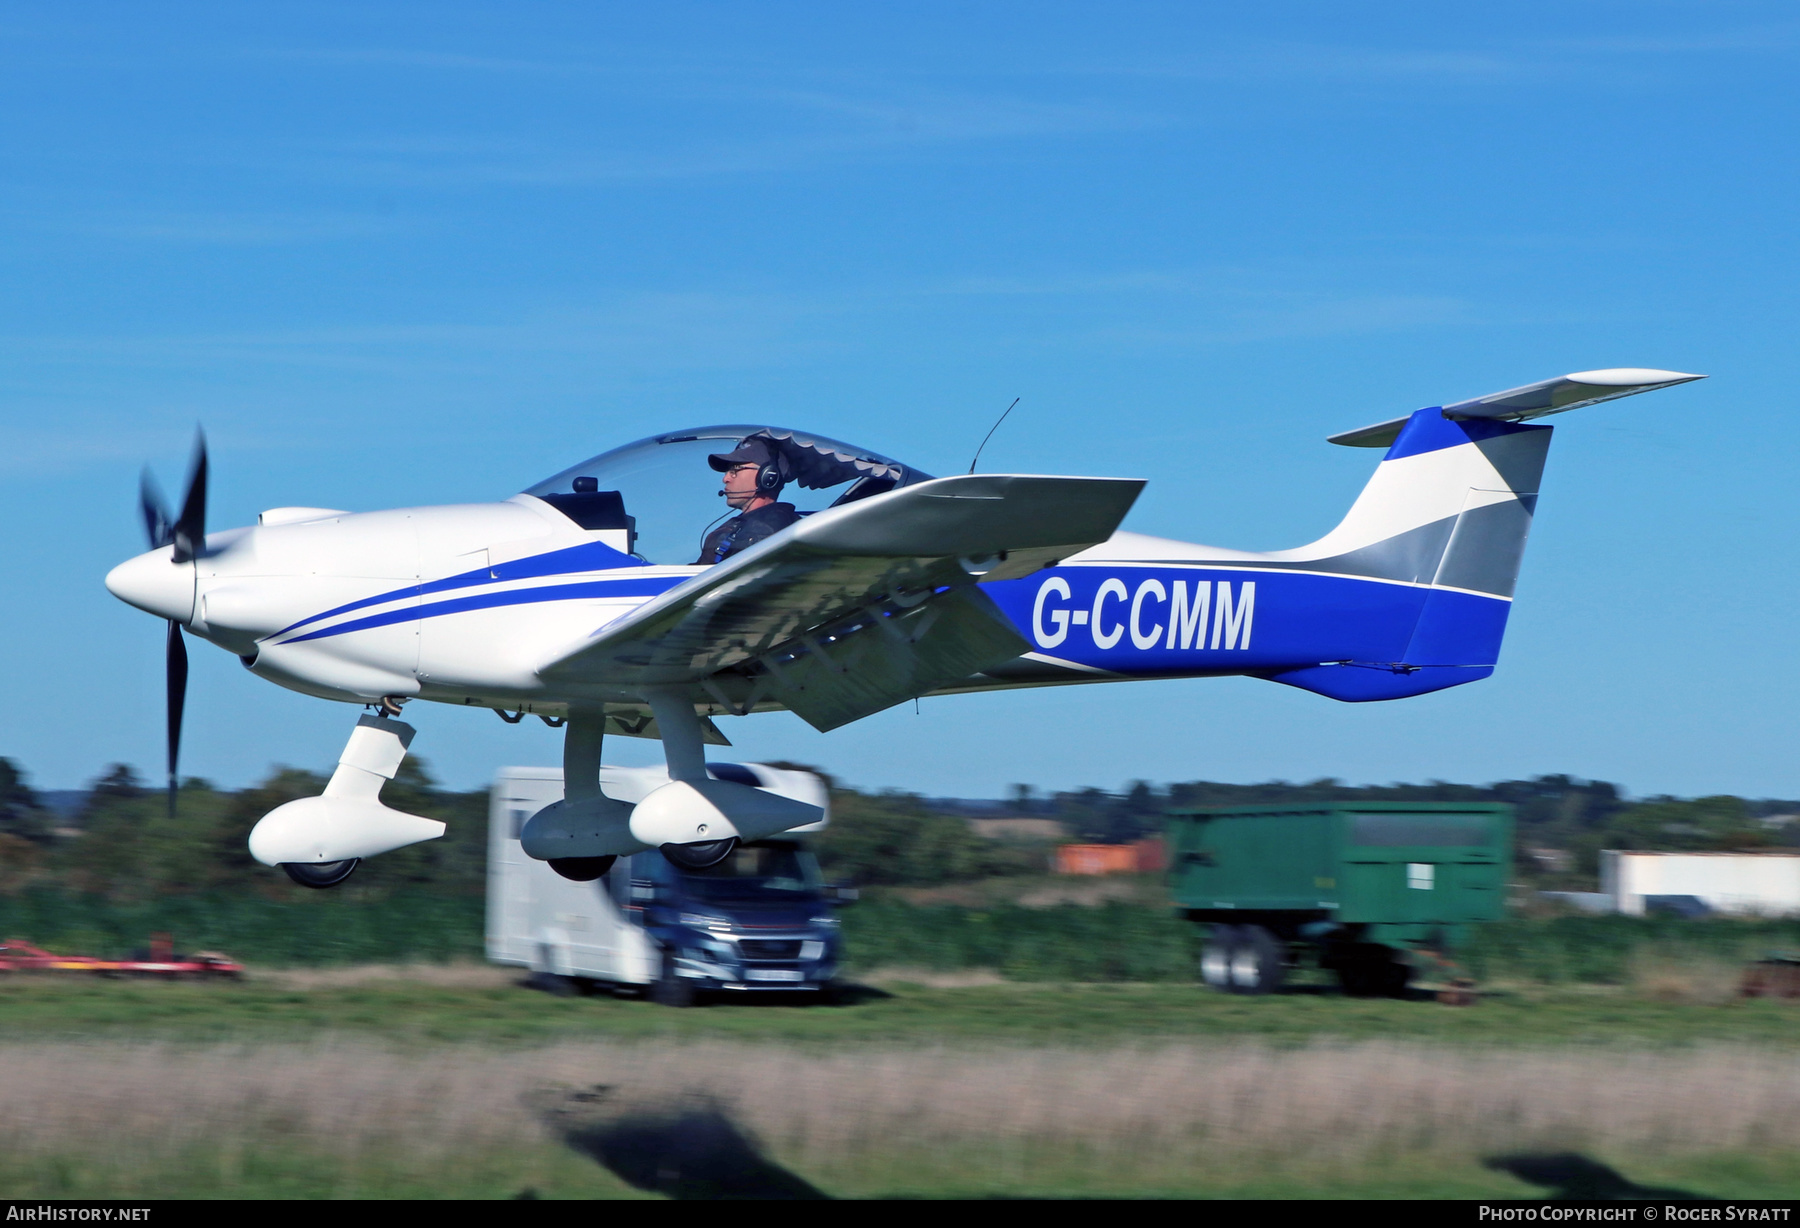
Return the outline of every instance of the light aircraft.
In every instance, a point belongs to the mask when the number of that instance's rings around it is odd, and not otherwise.
[[[1581,372],[1438,407],[1329,437],[1334,444],[1387,449],[1371,480],[1336,529],[1300,548],[1256,554],[1120,531],[1143,482],[1116,478],[985,474],[933,477],[903,462],[819,435],[749,423],[658,434],[588,459],[501,502],[356,513],[308,506],[267,509],[254,527],[205,532],[207,464],[202,440],[180,514],[171,516],[147,474],[141,500],[152,549],[115,567],[105,583],[123,601],[167,620],[169,780],[173,789],[187,670],[184,631],[237,655],[250,672],[307,695],[367,706],[323,795],[290,802],[267,815],[250,835],[251,854],[308,887],[341,883],[363,858],[443,834],[444,825],[380,803],[415,733],[397,714],[408,700],[489,708],[514,723],[531,714],[564,728],[565,800],[531,816],[521,832],[525,851],[580,882],[600,877],[615,857],[655,848],[690,869],[718,863],[738,845],[817,822],[819,790],[784,787],[770,770],[706,762],[705,745],[728,745],[712,718],[786,709],[825,732],[918,696],[1102,681],[1248,674],[1349,702],[1400,699],[1486,678],[1496,663],[1552,429],[1528,420],[1704,377],[1644,368]],[[759,489],[799,503],[786,528],[716,563],[692,561],[718,510],[710,462],[749,441],[771,459],[754,472]],[[621,800],[601,788],[604,734],[660,738],[667,771]]]

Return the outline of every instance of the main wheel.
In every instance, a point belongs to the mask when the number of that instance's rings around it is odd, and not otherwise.
[[[566,879],[577,882],[593,882],[605,876],[617,860],[616,854],[597,857],[569,858],[551,858],[547,863],[554,872]]]
[[[1237,943],[1231,953],[1229,968],[1231,991],[1248,995],[1261,995],[1277,991],[1285,979],[1285,947],[1267,928],[1250,924],[1240,929]]]
[[[341,884],[351,875],[360,863],[360,857],[325,863],[281,863],[281,868],[294,883],[311,889],[327,889]]]
[[[1240,940],[1238,927],[1229,925],[1215,925],[1203,947],[1200,959],[1200,971],[1203,982],[1212,988],[1224,992],[1229,992],[1231,988],[1231,962],[1233,953]]]
[[[661,846],[660,850],[666,859],[679,868],[691,870],[702,870],[718,864],[726,859],[738,846],[739,840],[735,836],[720,840],[683,844],[668,843]]]

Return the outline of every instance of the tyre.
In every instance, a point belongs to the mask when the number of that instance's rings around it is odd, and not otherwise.
[[[675,971],[675,958],[672,952],[664,952],[661,973],[657,981],[652,984],[650,994],[652,1001],[660,1005],[675,1008],[687,1008],[694,1005],[696,994],[692,980],[678,977]]]
[[[574,978],[551,972],[537,972],[531,978],[533,986],[556,997],[567,998],[580,996],[581,988]]]
[[[1239,941],[1238,927],[1227,925],[1215,925],[1202,948],[1200,960],[1200,972],[1202,981],[1210,987],[1221,992],[1229,992],[1231,988],[1231,977],[1230,972],[1232,955]]]
[[[1278,991],[1285,979],[1285,946],[1264,926],[1251,925],[1241,927],[1229,961],[1230,987],[1233,992],[1248,995],[1261,995]]]
[[[597,857],[573,858],[550,858],[547,863],[554,872],[568,880],[578,882],[593,882],[605,876],[617,859],[614,855]]]
[[[718,864],[726,859],[738,847],[738,837],[730,837],[722,840],[682,844],[671,843],[662,845],[660,850],[666,859],[679,868],[690,870],[702,870]]]
[[[351,875],[360,863],[359,857],[335,862],[319,863],[282,863],[281,868],[294,883],[312,889],[327,889],[341,884]]]

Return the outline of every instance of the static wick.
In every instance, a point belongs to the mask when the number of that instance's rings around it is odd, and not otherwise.
[[[967,473],[973,474],[982,451],[985,449],[986,444],[1018,403],[1021,398],[1015,397],[1014,401],[1010,404],[984,438],[977,450]]]

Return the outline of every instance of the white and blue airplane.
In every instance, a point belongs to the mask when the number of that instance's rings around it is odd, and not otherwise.
[[[1665,370],[1615,369],[1575,373],[1331,436],[1331,442],[1387,451],[1342,523],[1309,546],[1263,554],[1196,545],[1119,530],[1143,483],[1115,478],[980,474],[937,478],[875,452],[804,432],[748,423],[659,434],[586,460],[502,502],[357,513],[305,506],[267,509],[254,527],[205,532],[206,456],[201,445],[180,516],[171,517],[147,476],[141,499],[153,549],[114,568],[105,583],[120,599],[168,621],[169,776],[173,788],[187,670],[184,630],[237,655],[251,672],[307,695],[367,706],[323,795],[287,803],[263,818],[250,837],[252,855],[309,887],[341,883],[363,858],[443,834],[443,825],[381,804],[415,731],[396,716],[408,700],[491,708],[513,723],[529,714],[565,727],[565,800],[530,817],[522,831],[524,850],[578,881],[600,877],[616,856],[657,848],[677,864],[704,868],[749,841],[818,822],[820,794],[753,765],[707,764],[704,745],[728,745],[712,718],[786,709],[825,732],[920,695],[1138,679],[1250,675],[1351,702],[1405,698],[1489,677],[1497,660],[1552,429],[1528,420],[1703,377]],[[668,775],[622,802],[601,788],[601,747],[607,733],[662,740]],[[729,533],[705,536],[725,493],[734,509],[776,508],[779,531],[733,552]]]

